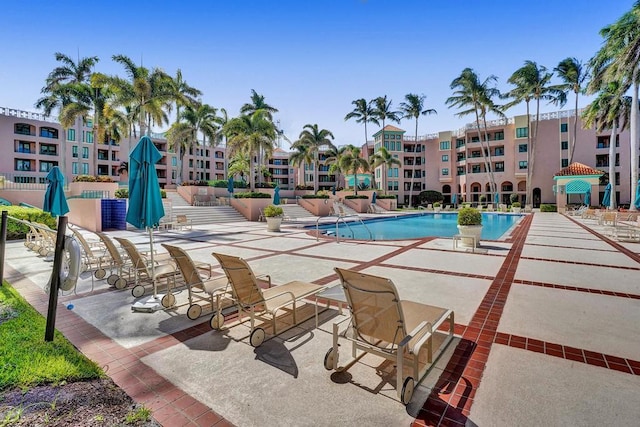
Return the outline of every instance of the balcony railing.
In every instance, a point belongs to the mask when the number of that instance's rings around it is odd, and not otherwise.
[[[58,123],[58,121],[45,115],[41,113],[35,112],[31,112],[5,107],[0,107],[0,115],[2,115],[32,120],[36,120],[49,122],[54,123]]]

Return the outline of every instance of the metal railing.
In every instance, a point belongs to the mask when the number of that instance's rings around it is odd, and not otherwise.
[[[335,231],[336,243],[339,243],[340,239],[339,226],[340,228],[340,222],[342,222],[351,235],[351,239],[355,239],[355,233],[351,228],[348,222],[344,218],[351,218],[355,217],[356,219],[365,229],[368,232],[369,238],[368,240],[373,241],[373,236],[370,230],[366,225],[362,219],[358,214],[349,214],[347,215],[340,215],[336,218],[335,225]],[[316,221],[316,238],[318,242],[320,233],[319,224],[320,219],[327,217],[319,217]]]

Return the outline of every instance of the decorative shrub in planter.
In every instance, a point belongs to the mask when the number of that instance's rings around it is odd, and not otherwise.
[[[476,246],[479,246],[482,227],[482,214],[477,208],[465,207],[458,211],[458,230],[461,235],[475,236]],[[473,243],[473,240],[469,238],[462,238],[461,242],[464,247],[472,247]]]
[[[275,232],[279,232],[283,214],[284,213],[283,208],[273,205],[269,205],[264,208],[263,212],[267,222],[267,231]]]
[[[433,204],[434,212],[437,213],[441,211],[441,204],[440,202],[436,202]]]
[[[518,202],[513,202],[511,206],[511,208],[512,212],[516,213],[520,213],[521,211],[521,204]]]
[[[541,204],[540,207],[540,212],[557,212],[557,207],[556,205],[548,204]]]
[[[255,192],[244,192],[240,193],[234,193],[234,198],[272,198],[272,195],[268,194],[269,193]]]

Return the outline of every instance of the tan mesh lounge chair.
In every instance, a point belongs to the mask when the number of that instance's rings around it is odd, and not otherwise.
[[[89,242],[79,230],[74,226],[68,225],[69,230],[71,230],[75,239],[78,241],[82,249],[83,255],[82,261],[83,265],[82,271],[89,271],[93,272],[92,279],[93,284],[93,277],[100,280],[104,279],[107,273],[106,269],[113,265],[113,261],[102,241]]]
[[[308,298],[325,289],[323,286],[298,281],[294,281],[278,286],[271,287],[267,289],[261,289],[259,282],[249,266],[243,259],[213,252],[212,255],[217,259],[224,271],[231,286],[232,295],[238,309],[239,323],[243,322],[242,315],[247,313],[250,317],[250,344],[255,347],[261,346],[265,339],[265,331],[263,327],[270,325],[273,337],[313,317],[315,313],[303,319],[298,318],[297,309],[302,299]],[[218,312],[216,321],[212,320],[211,325],[216,329],[222,328],[224,320],[222,313]],[[285,322],[284,316],[289,314],[292,318],[292,322],[281,327],[278,326],[279,321]],[[256,319],[262,322],[258,327],[256,324]]]
[[[228,296],[227,289],[228,285],[228,281],[226,277],[219,277],[211,280],[211,265],[207,263],[198,263],[193,261],[186,251],[179,247],[166,244],[161,244],[169,253],[177,265],[188,292],[188,304],[187,317],[192,320],[199,318],[203,311],[203,306],[198,303],[200,301],[206,301],[211,311],[217,310],[218,312],[222,309],[223,298]]]
[[[134,244],[125,238],[114,237],[120,244],[126,252],[131,262],[134,286],[132,289],[132,295],[137,298],[143,296],[146,291],[146,287],[152,287],[154,290],[158,282],[161,278],[166,280],[167,293],[161,300],[163,307],[167,308],[172,306],[171,299],[168,295],[174,296],[170,293],[172,283],[175,282],[175,275],[178,273],[177,268],[173,262],[167,262],[165,257],[164,262],[160,263],[162,259],[154,259],[156,264],[152,270],[150,263],[137,249]]]
[[[111,259],[110,268],[110,273],[107,279],[107,283],[117,289],[123,289],[127,287],[128,283],[128,279],[132,279],[131,269],[133,268],[126,252],[121,252],[107,235],[101,232],[96,232],[97,236],[100,238],[108,252]],[[125,268],[126,270],[126,278],[125,278]]]
[[[452,339],[454,327],[454,314],[451,310],[400,299],[395,286],[391,280],[384,278],[344,269],[336,268],[346,295],[351,314],[351,318],[333,324],[333,345],[326,354],[323,364],[327,370],[346,370],[368,352],[396,363],[397,379],[396,386],[399,398],[405,405],[411,400],[414,387],[421,382],[433,364]],[[339,346],[339,337],[352,343],[352,359],[342,366],[338,366]],[[339,325],[350,320],[350,327],[340,333]]]

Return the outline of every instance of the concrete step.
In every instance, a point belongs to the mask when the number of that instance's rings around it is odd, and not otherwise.
[[[296,204],[289,204],[285,205],[280,205],[283,209],[285,216],[290,218],[291,220],[295,220],[299,218],[316,217],[313,214],[301,206]]]
[[[175,221],[176,215],[186,215],[194,225],[203,224],[246,221],[246,218],[232,207],[230,206],[202,206],[196,207],[186,205],[188,206],[173,206],[171,210],[171,221]]]
[[[190,204],[185,200],[184,200],[182,196],[175,191],[166,191],[167,199],[170,200],[173,206],[190,206]]]

